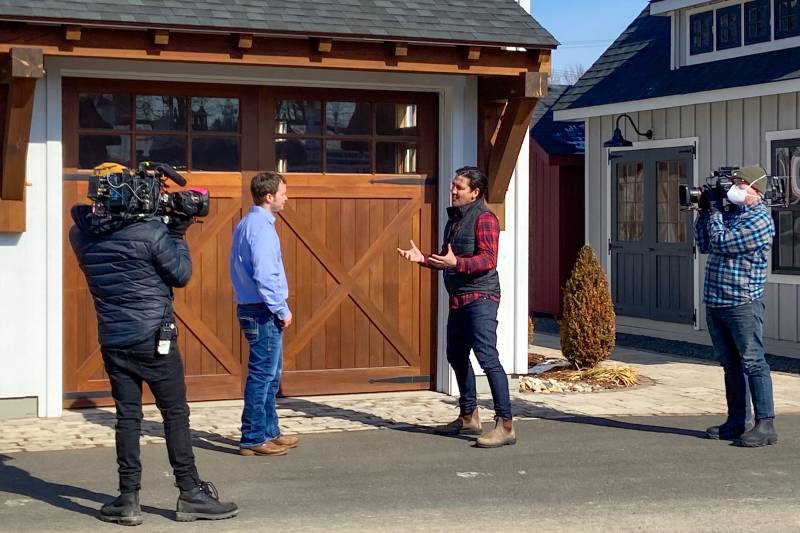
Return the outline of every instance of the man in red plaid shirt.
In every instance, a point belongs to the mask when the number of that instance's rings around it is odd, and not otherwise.
[[[450,296],[447,329],[447,358],[455,373],[460,393],[459,402],[460,414],[453,422],[436,428],[440,434],[478,434],[477,447],[498,447],[515,443],[516,439],[512,418],[508,380],[500,361],[496,347],[497,314],[500,298],[499,278],[496,270],[499,238],[499,223],[497,217],[487,207],[484,199],[488,184],[488,177],[476,167],[465,167],[456,171],[451,187],[451,201],[442,249],[439,254],[424,255],[411,240],[411,249],[397,251],[406,259],[426,267],[443,271],[444,283]],[[486,374],[493,397],[496,423],[493,429],[483,434],[477,406],[475,377],[470,360],[471,350]]]

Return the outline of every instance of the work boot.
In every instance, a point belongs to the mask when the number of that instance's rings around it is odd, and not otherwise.
[[[288,449],[297,447],[299,444],[299,439],[297,436],[289,435],[285,435],[281,434],[276,438],[270,441],[270,442],[279,446],[282,446]]]
[[[773,425],[773,418],[764,418],[757,421],[754,427],[748,431],[742,434],[740,438],[734,442],[734,445],[742,447],[760,447],[778,443],[778,437]]]
[[[143,522],[139,500],[139,491],[122,493],[116,499],[102,506],[99,517],[102,521],[116,523],[121,525],[132,526],[140,525]]]
[[[239,453],[244,456],[265,455],[285,455],[288,450],[288,446],[277,444],[274,440],[265,442],[265,443],[255,447],[240,447]]]
[[[727,421],[718,426],[711,426],[705,430],[706,438],[714,440],[733,440],[737,439],[746,431],[752,428],[752,425],[748,424],[736,424],[726,420]]]
[[[181,490],[176,509],[176,520],[180,522],[188,522],[200,519],[217,520],[230,518],[238,515],[238,506],[231,502],[220,502],[217,491],[212,483],[202,481],[198,485],[189,490]]]
[[[482,428],[479,416],[479,411],[476,407],[471,413],[458,417],[453,421],[447,424],[435,427],[435,432],[442,435],[456,435],[460,434],[481,435]]]
[[[476,447],[485,448],[491,448],[500,447],[506,445],[512,445],[516,443],[516,437],[512,420],[499,417],[495,417],[496,421],[495,428],[481,435],[477,440]]]

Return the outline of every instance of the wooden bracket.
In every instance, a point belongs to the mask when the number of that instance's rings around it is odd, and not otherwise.
[[[253,42],[253,34],[239,34],[237,38],[237,47],[241,49],[248,49],[252,48]]]
[[[169,42],[169,30],[154,30],[153,35],[153,41],[155,45],[166,46]]]
[[[316,48],[317,52],[322,53],[330,53],[332,50],[332,39],[324,38],[315,39],[316,43]]]
[[[481,47],[473,46],[469,46],[466,51],[467,60],[473,62],[479,60],[481,55]]]
[[[488,201],[495,203],[503,201],[521,149],[523,141],[530,126],[530,122],[537,99],[526,97],[510,99],[501,117],[495,140],[488,161],[488,174],[490,181],[488,196]]]
[[[395,57],[406,57],[408,54],[408,43],[396,42],[398,43],[394,43],[394,51],[393,53]]]
[[[81,36],[82,30],[80,26],[67,26],[65,29],[65,39],[68,41],[81,41]]]

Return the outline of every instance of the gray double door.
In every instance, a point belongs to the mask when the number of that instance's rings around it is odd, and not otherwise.
[[[610,249],[611,255],[611,289],[617,314],[678,323],[694,323],[694,286],[693,265],[694,239],[691,213],[680,210],[678,199],[678,185],[693,183],[693,147],[611,152],[612,206]]]

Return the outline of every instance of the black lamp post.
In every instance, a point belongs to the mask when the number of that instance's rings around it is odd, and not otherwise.
[[[603,144],[604,147],[629,147],[633,145],[633,143],[623,137],[619,124],[620,120],[624,117],[627,118],[636,133],[640,136],[644,136],[648,139],[652,139],[653,135],[652,128],[643,133],[639,131],[632,119],[628,114],[620,114],[616,120],[616,126],[610,139]]]

